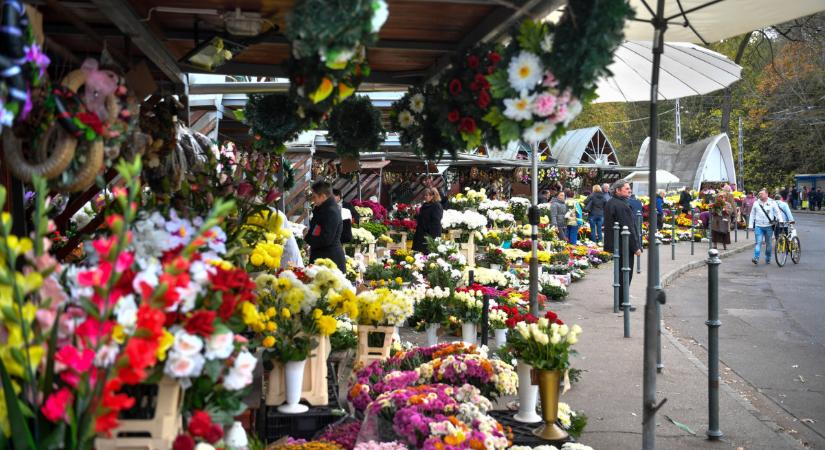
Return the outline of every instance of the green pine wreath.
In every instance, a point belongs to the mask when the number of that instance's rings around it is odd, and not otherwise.
[[[336,152],[341,156],[351,157],[357,160],[360,152],[374,152],[378,150],[385,137],[385,130],[382,123],[380,111],[373,107],[369,98],[365,96],[354,96],[335,106],[328,118],[328,138],[336,143]]]
[[[280,94],[250,94],[246,105],[239,117],[245,124],[249,125],[254,138],[253,143],[253,148],[258,151],[265,152],[274,152],[281,155],[286,151],[285,143],[296,138],[299,133],[309,128],[312,124],[310,118],[299,116],[299,106],[289,95]]]

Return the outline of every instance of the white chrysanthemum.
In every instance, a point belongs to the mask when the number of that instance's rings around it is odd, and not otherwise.
[[[410,99],[410,108],[414,113],[418,114],[423,112],[425,104],[425,100],[423,95],[419,93],[414,95]]]
[[[523,51],[512,59],[508,67],[508,80],[511,86],[517,91],[531,90],[541,81],[543,72],[540,60],[538,56],[529,52]]]
[[[532,105],[535,95],[527,95],[526,91],[523,91],[520,97],[511,99],[504,99],[505,109],[503,113],[508,118],[519,121],[524,120],[530,120],[532,117]]]
[[[526,142],[540,142],[545,140],[550,137],[555,129],[555,125],[548,122],[536,122],[523,132],[523,137]]]
[[[398,116],[399,125],[403,128],[407,128],[411,126],[414,122],[412,115],[408,110],[402,110]]]
[[[389,12],[387,3],[383,0],[376,0],[372,2],[371,6],[373,10],[373,14],[371,22],[371,28],[373,33],[377,33],[381,28],[388,18]]]

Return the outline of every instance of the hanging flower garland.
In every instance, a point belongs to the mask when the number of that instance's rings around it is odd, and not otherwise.
[[[589,102],[595,95],[595,83],[602,75],[609,75],[607,67],[612,60],[613,52],[623,39],[623,26],[625,19],[632,16],[632,11],[625,0],[584,0],[569,3],[561,20],[556,24],[544,23],[528,20],[522,23],[506,50],[503,60],[494,73],[487,77],[495,102],[483,119],[495,129],[493,143],[502,146],[519,139],[529,143],[541,142],[551,138],[556,139],[564,134],[567,126],[581,111],[584,102]]]
[[[299,113],[299,105],[294,99],[285,94],[250,94],[243,110],[236,112],[236,118],[250,126],[250,132],[253,136],[253,148],[260,152],[273,152],[280,155],[286,151],[285,143],[296,138],[298,134],[311,126],[312,122],[306,115],[302,116]]]
[[[427,160],[438,161],[444,156],[444,149],[448,150],[454,159],[456,155],[456,148],[448,145],[437,125],[437,114],[435,97],[436,93],[434,87],[428,85],[424,87],[413,87],[400,99],[393,103],[390,118],[393,129],[398,131],[401,144],[411,149],[418,155],[423,157]]]
[[[500,48],[489,45],[481,45],[471,50],[462,57],[454,59],[451,69],[442,77],[438,87],[439,99],[437,124],[448,144],[452,148],[471,150],[482,145],[482,136],[487,135],[494,129],[482,120],[491,108],[493,100],[490,90],[491,86],[486,76],[494,73],[501,58]]]
[[[291,43],[292,52],[289,64],[290,82],[290,94],[294,95],[303,111],[324,114],[334,105],[351,96],[362,80],[369,75],[370,69],[366,62],[366,46],[377,41],[377,33],[388,17],[388,8],[385,0],[300,0],[288,15],[286,34]]]
[[[385,131],[382,124],[380,112],[372,106],[371,100],[365,96],[355,96],[335,106],[328,119],[328,137],[336,143],[336,152],[340,155],[358,159],[359,153],[377,151],[385,137]]]

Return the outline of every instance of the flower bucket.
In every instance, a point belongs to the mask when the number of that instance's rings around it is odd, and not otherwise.
[[[538,384],[542,410],[543,425],[533,431],[534,435],[546,440],[555,441],[560,441],[565,440],[569,437],[568,433],[559,427],[556,423],[558,416],[558,408],[561,374],[561,370],[538,370]]]
[[[507,331],[506,329],[494,329],[496,348],[500,348],[507,344],[506,343]]]
[[[303,387],[304,371],[306,360],[299,361],[289,361],[284,364],[285,384],[285,390],[286,404],[282,405],[277,408],[279,412],[287,414],[297,414],[307,412],[309,408],[306,405],[300,404],[302,387]]]
[[[373,361],[387,358],[389,357],[393,335],[397,332],[396,327],[390,326],[374,326],[358,325],[358,344],[356,358],[357,362],[367,365]],[[369,334],[383,334],[383,340],[381,340],[381,345],[370,345]]]
[[[493,270],[500,271],[501,269],[501,265],[499,264],[490,264],[490,269]]]
[[[518,361],[517,368],[517,372],[519,380],[518,392],[519,402],[519,409],[518,413],[514,415],[514,420],[525,423],[536,423],[542,421],[541,417],[536,412],[536,405],[538,397],[538,386],[532,384],[531,374],[533,367],[521,361]]]
[[[462,323],[462,341],[469,345],[475,345],[477,337],[476,328],[476,324],[472,323]]]
[[[331,344],[328,336],[319,337],[319,345],[310,354],[304,369],[301,399],[314,406],[328,405],[329,401],[327,375],[328,371],[327,359],[331,351]],[[266,388],[265,403],[269,406],[281,405],[286,400],[285,372],[284,364],[274,360],[273,368],[269,373]]]
[[[171,378],[165,377],[156,385],[138,385],[141,390],[141,394],[131,394],[136,400],[136,406],[129,410],[124,412],[129,418],[121,419],[118,427],[112,431],[112,438],[96,438],[94,447],[99,450],[123,450],[130,449],[153,450],[165,450],[170,449],[182,426],[181,405],[183,398],[181,388],[178,382]],[[148,437],[118,437],[122,435],[129,436],[139,435]]]
[[[439,324],[427,324],[426,332],[427,338],[427,345],[432,346],[437,345],[438,341],[438,337],[437,333],[439,328]]]

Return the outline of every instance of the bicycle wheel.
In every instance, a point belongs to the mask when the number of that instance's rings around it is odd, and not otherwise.
[[[791,258],[794,264],[798,264],[801,258],[801,243],[798,237],[794,236],[791,240]]]
[[[779,267],[783,267],[787,261],[788,253],[788,244],[787,237],[781,234],[776,240],[774,246],[774,255],[776,263]]]

